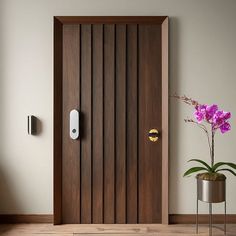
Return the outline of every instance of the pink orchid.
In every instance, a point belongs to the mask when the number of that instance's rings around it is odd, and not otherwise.
[[[205,117],[207,121],[210,121],[211,120],[218,109],[218,106],[215,104],[209,106],[208,104],[206,107],[206,115],[205,116],[207,117]]]
[[[194,115],[198,123],[202,123],[204,121],[210,124],[211,124],[213,132],[214,131],[217,131],[215,130],[220,129],[222,134],[230,130],[230,125],[227,120],[231,118],[231,114],[230,112],[226,112],[222,110],[218,110],[218,106],[215,104],[210,105],[202,104],[204,105],[198,104],[195,108]]]
[[[217,173],[220,171],[228,171],[236,176],[236,173],[231,169],[216,169],[222,165],[227,165],[232,168],[236,169],[236,163],[227,163],[221,162],[215,163],[215,135],[218,128],[222,134],[223,134],[231,130],[231,126],[229,120],[231,117],[231,113],[226,111],[220,110],[216,104],[209,105],[205,104],[201,104],[197,101],[184,95],[185,96],[181,96],[175,95],[174,97],[195,108],[194,113],[193,113],[196,120],[189,118],[184,120],[185,121],[196,125],[203,130],[207,137],[211,161],[211,164],[209,165],[202,160],[198,159],[192,159],[189,161],[195,161],[199,162],[208,168],[208,172],[211,174],[213,173]],[[202,167],[194,167],[187,170],[184,174],[185,177],[191,174],[202,170]],[[209,125],[211,129],[209,130],[205,124]]]

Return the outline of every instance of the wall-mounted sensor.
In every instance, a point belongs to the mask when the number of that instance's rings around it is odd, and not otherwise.
[[[32,115],[28,115],[30,116],[27,116],[27,120],[28,132],[29,135],[36,135],[37,133],[37,117],[36,117]]]

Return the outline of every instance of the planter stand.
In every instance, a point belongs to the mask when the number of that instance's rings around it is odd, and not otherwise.
[[[212,205],[213,203],[217,203],[224,202],[224,235],[226,235],[226,186],[225,181],[211,181],[199,179],[197,177],[197,198],[196,217],[196,234],[198,234],[198,202],[199,200],[203,202],[205,202],[209,204],[209,235],[212,236]]]

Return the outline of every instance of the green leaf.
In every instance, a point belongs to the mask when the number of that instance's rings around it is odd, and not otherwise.
[[[236,176],[236,174],[233,170],[225,168],[221,169],[219,169],[215,172],[226,171],[227,171],[231,173]]]
[[[215,164],[212,169],[214,171],[218,170],[216,169],[223,165],[227,165],[232,168],[236,170],[236,164],[228,162],[219,162]]]
[[[205,162],[199,159],[192,159],[187,162],[193,161],[198,162],[202,164],[207,167],[207,168],[211,173],[212,169],[212,168]]]
[[[204,170],[208,171],[209,170],[204,167],[193,167],[191,168],[185,172],[183,176],[184,176],[184,177],[196,172],[203,170]]]

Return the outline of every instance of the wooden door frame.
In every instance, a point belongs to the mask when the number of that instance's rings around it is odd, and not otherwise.
[[[162,224],[169,224],[169,197],[168,188],[169,184],[168,163],[168,22],[169,20],[167,16],[56,16],[54,19],[54,99],[53,106],[54,104],[53,113],[54,111],[53,120],[53,166],[54,170],[53,177],[54,184],[53,191],[53,202],[54,224],[61,224],[62,220],[62,137],[62,96],[63,72],[62,68],[63,64],[62,61],[63,57],[62,52],[62,42],[63,24],[99,24],[156,24],[161,25],[162,31],[162,128],[161,132],[162,146]]]

